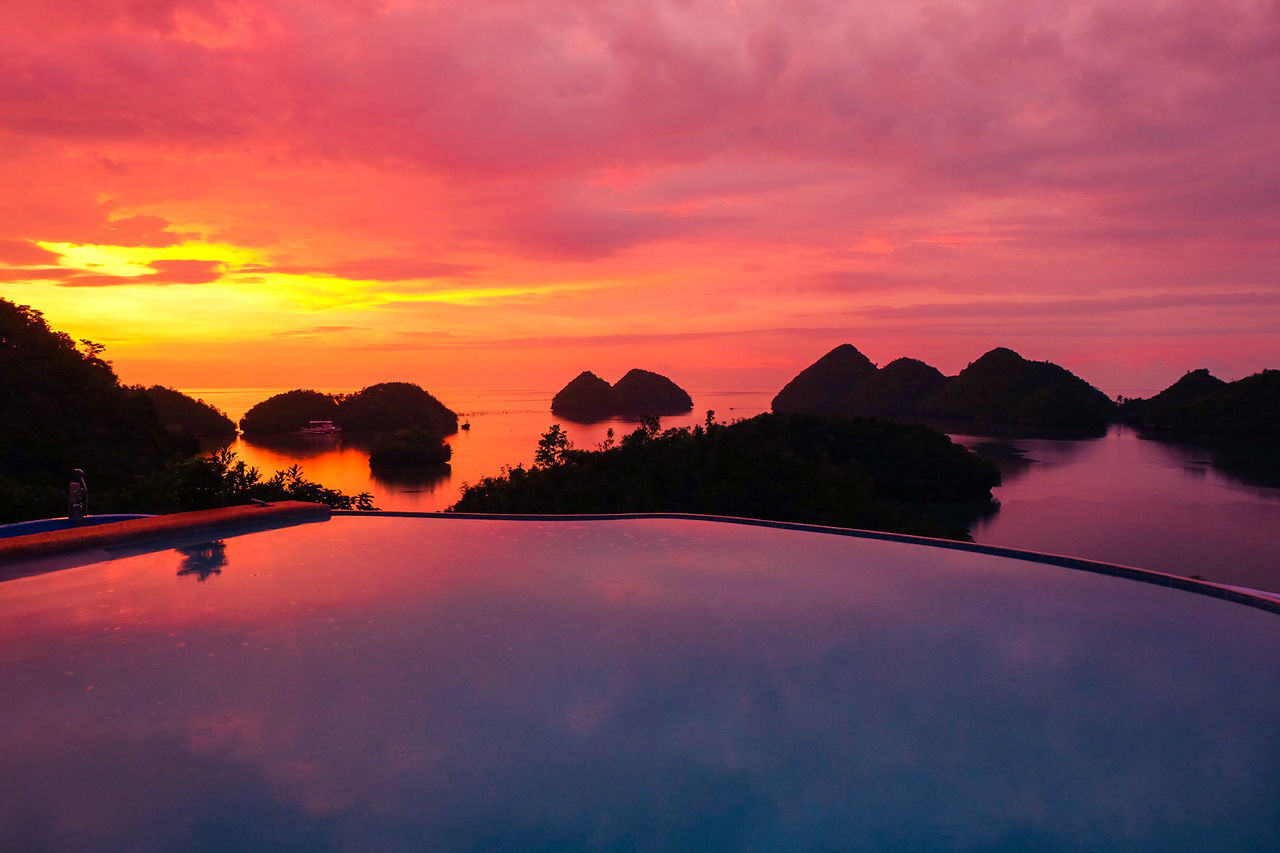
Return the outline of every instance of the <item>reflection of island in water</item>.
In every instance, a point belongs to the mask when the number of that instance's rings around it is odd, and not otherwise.
[[[1250,487],[1269,489],[1280,489],[1280,442],[1259,438],[1170,435],[1166,433],[1146,433],[1139,431],[1140,438],[1167,447],[1187,456],[1190,461],[1206,463],[1228,479]]]
[[[376,484],[400,486],[416,486],[429,491],[452,476],[452,467],[447,463],[428,463],[422,464],[370,465],[370,478]],[[413,491],[408,489],[400,488],[400,492]]]
[[[1106,438],[1115,439],[1118,432],[1128,431],[1128,440],[1141,444],[1149,442],[1184,462],[1182,472],[1189,477],[1202,478],[1207,467],[1231,481],[1254,488],[1280,489],[1280,443],[1260,438],[1222,437],[1137,430],[1121,425],[1111,425],[1103,435],[1089,436],[1069,432],[1055,433],[1039,430],[989,430],[979,433],[971,428],[956,430],[954,424],[946,424],[948,432],[956,442],[998,465],[1005,486],[1026,476],[1037,466],[1071,464],[1071,458],[1087,454],[1094,445]],[[1053,443],[1052,459],[1041,458],[1035,447],[1047,441]],[[932,422],[934,428],[943,428],[943,424]]]
[[[1277,449],[1261,442],[1173,440],[1167,433],[1154,441],[1130,427],[1114,424],[1104,438],[1095,440],[1001,439],[965,434],[953,438],[997,463],[1002,472],[1003,484],[994,491],[1001,510],[970,529],[977,542],[1099,560],[1280,592],[1280,539],[1280,483],[1275,464]]]
[[[953,436],[952,438],[973,452],[995,463],[1001,472],[1002,484],[1006,485],[1024,476],[1037,464],[1035,460],[1029,457],[1026,449],[1020,446],[1013,440],[998,438],[985,438],[974,436]]]
[[[260,447],[291,458],[306,459],[326,455],[345,448],[359,449],[356,441],[339,433],[328,435],[281,435],[246,437],[241,437],[239,441]],[[234,448],[234,442],[226,445]]]
[[[181,577],[194,575],[201,583],[211,575],[221,573],[221,567],[227,564],[225,552],[226,546],[222,540],[217,540],[198,544],[176,548],[175,549],[182,557],[177,575]]]

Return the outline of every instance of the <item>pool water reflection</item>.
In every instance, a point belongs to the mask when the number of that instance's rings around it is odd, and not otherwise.
[[[337,517],[326,523],[255,533],[0,583],[0,780],[0,849],[340,849],[631,849],[646,850],[1045,849],[1271,850],[1280,834],[1280,735],[1273,725],[1280,694],[1280,615],[1145,583],[984,555],[809,532],[686,520],[536,521]],[[212,570],[192,583],[191,568]]]

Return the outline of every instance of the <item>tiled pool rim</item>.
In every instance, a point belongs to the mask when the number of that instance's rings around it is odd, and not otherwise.
[[[1133,580],[1195,593],[1280,614],[1280,593],[1226,585],[1134,567],[1001,546],[878,531],[739,517],[684,513],[544,514],[495,514],[440,512],[377,511],[371,512],[334,510],[333,515],[549,522],[554,521],[601,521],[655,519],[704,521],[817,533],[962,551],[1055,566]]]
[[[0,849],[59,849],[30,840],[84,838],[98,849],[232,849],[225,828],[267,847],[273,838],[372,840],[392,849],[519,849],[521,838],[541,839],[540,849],[1275,849],[1280,739],[1272,725],[1280,675],[1266,664],[1280,648],[1272,613],[1098,574],[900,537],[755,521],[637,514],[630,517],[344,517],[241,536],[229,531],[213,551],[223,569],[203,585],[189,568],[211,549],[153,540],[144,554],[123,545],[106,562],[0,587],[12,605],[5,681],[14,797]],[[383,829],[388,814],[404,827],[398,848]]]
[[[739,517],[689,513],[651,512],[597,514],[490,514],[478,513],[334,510],[323,504],[289,501],[138,518],[130,520],[0,539],[0,582],[11,576],[7,568],[47,556],[97,550],[102,556],[87,563],[111,558],[110,549],[123,546],[165,548],[167,538],[207,532],[217,538],[293,524],[325,521],[332,516],[432,519],[438,520],[465,519],[504,522],[581,522],[656,519],[701,521],[825,534],[968,552],[1072,569],[1173,588],[1280,614],[1280,592],[1242,588],[1130,566],[1007,547],[886,532]]]
[[[332,512],[328,505],[296,501],[272,502],[162,515],[141,516],[104,523],[86,523],[77,519],[65,519],[66,526],[0,539],[0,580],[6,576],[5,567],[51,556],[153,542],[161,543],[169,537],[207,532],[211,536],[221,536],[306,522],[327,520]]]

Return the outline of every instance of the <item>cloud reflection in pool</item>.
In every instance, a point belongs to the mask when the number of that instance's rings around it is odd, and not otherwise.
[[[989,556],[795,531],[680,520],[540,522],[341,517],[330,522],[227,538],[220,573],[199,584],[174,576],[189,556],[170,550],[0,583],[0,711],[7,722],[0,737],[0,848],[272,849],[796,849],[1006,848],[1266,849],[1280,829],[1280,740],[1272,724],[1280,696],[1280,616],[1153,585]]]

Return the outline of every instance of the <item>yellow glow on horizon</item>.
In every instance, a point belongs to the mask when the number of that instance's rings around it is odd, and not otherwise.
[[[462,305],[478,305],[488,301],[607,289],[633,283],[610,280],[562,281],[533,283],[441,286],[435,283],[435,289],[422,289],[423,282],[396,282],[394,289],[383,281],[291,273],[255,273],[250,270],[242,276],[232,272],[223,280],[237,287],[269,292],[308,311],[324,311],[337,309],[356,310],[374,309],[392,303],[440,303]]]
[[[220,293],[234,292],[249,296],[252,303],[273,302],[277,310],[286,308],[311,312],[372,309],[394,302],[442,303],[473,306],[489,301],[606,289],[638,283],[631,280],[532,281],[517,283],[497,282],[478,284],[456,280],[427,279],[389,282],[316,273],[270,272],[271,261],[255,251],[230,244],[193,241],[166,247],[87,244],[41,241],[36,244],[59,255],[59,267],[121,278],[121,286],[131,285],[134,278],[149,291],[152,287],[175,288],[199,287],[205,296],[216,286]],[[153,262],[165,260],[215,261],[223,265],[224,271],[218,283],[154,285],[144,279],[154,273]],[[169,300],[152,294],[140,298],[145,302]],[[91,288],[77,288],[82,294]]]
[[[259,256],[254,251],[229,244],[192,241],[165,247],[80,244],[38,241],[37,245],[60,256],[60,266],[67,268],[80,269],[101,274],[133,277],[151,274],[150,263],[161,260],[193,260],[216,261],[224,264],[229,268],[239,267],[259,261]]]
[[[277,328],[280,309],[278,302],[261,294],[220,283],[198,285],[67,287],[45,284],[33,284],[15,288],[14,299],[38,307],[53,328],[67,330],[75,337],[86,337],[110,345],[112,349],[162,342],[222,342],[241,341],[266,335]],[[200,299],[192,300],[193,290],[198,290]]]

